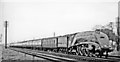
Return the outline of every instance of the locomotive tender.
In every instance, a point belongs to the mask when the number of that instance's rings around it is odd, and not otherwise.
[[[64,53],[74,53],[78,55],[91,56],[91,55],[100,56],[100,57],[104,55],[104,53],[106,53],[106,57],[108,56],[108,52],[111,52],[113,49],[110,48],[109,44],[109,40],[108,36],[104,33],[99,31],[88,31],[84,32],[80,32],[66,35],[61,36],[53,37],[38,39],[24,41],[11,44],[10,47],[14,47],[25,48],[29,48],[42,50],[47,51],[61,52]]]

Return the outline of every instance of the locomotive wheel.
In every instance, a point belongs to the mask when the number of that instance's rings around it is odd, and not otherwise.
[[[82,48],[81,46],[81,55],[84,56],[90,56],[90,54],[88,50],[84,45]]]
[[[103,54],[103,51],[100,51],[99,53],[99,57],[102,58]]]
[[[76,49],[76,55],[80,55],[80,46],[77,46]]]
[[[85,52],[85,56],[89,56],[89,54],[86,48],[84,51]]]
[[[72,54],[72,46],[69,50],[69,54]]]
[[[89,52],[85,46],[83,47],[82,46],[76,46],[76,52],[75,52],[76,55],[81,55],[81,56],[90,56],[90,54]],[[84,48],[85,47],[85,48]]]
[[[84,48],[83,50],[83,55],[86,56],[87,56]]]
[[[80,47],[76,46],[76,53],[74,54],[79,55],[79,48]]]
[[[106,51],[105,59],[106,58],[108,58],[108,51]]]
[[[59,52],[62,53],[62,49],[60,47]]]
[[[79,55],[80,54],[76,51],[75,55]]]
[[[86,49],[85,52],[86,52],[86,56],[88,56],[89,58],[90,54],[88,49]]]
[[[80,48],[83,48],[81,46],[77,46],[76,51],[77,56],[78,55],[85,56],[84,51]]]

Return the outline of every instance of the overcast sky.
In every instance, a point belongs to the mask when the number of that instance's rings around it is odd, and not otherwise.
[[[61,35],[73,33],[78,32],[93,30],[91,29],[96,25],[105,25],[112,21],[113,22],[115,22],[115,19],[118,15],[118,0],[0,0],[0,28],[3,27],[3,21],[7,20],[9,21],[8,34],[8,42],[14,42],[31,39],[35,38],[52,37],[54,32],[56,33],[56,36]]]

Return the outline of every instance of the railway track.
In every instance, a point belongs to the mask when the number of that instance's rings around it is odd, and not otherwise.
[[[71,59],[63,57],[56,56],[52,55],[44,54],[31,51],[24,50],[12,49],[10,50],[12,50],[23,53],[29,55],[33,56],[34,57],[42,58],[53,62],[79,62],[75,59]]]
[[[88,57],[82,56],[81,56],[66,54],[52,52],[48,52],[35,50],[25,49],[19,49],[13,48],[15,49],[11,48],[9,49],[11,49],[15,51],[16,51],[30,55],[34,56],[35,57],[43,58],[54,62],[81,62],[79,61],[85,62],[83,61],[92,62],[120,62],[120,58],[119,57],[111,56],[106,59],[104,58]]]

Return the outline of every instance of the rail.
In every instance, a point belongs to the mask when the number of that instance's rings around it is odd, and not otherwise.
[[[76,60],[72,60],[59,57],[54,57],[56,56],[52,57],[54,56],[49,56],[41,54],[37,54],[29,52],[22,51],[13,49],[10,49],[21,53],[22,53],[33,56],[34,57],[43,58],[53,62],[64,62],[62,61],[67,62],[79,62]]]

